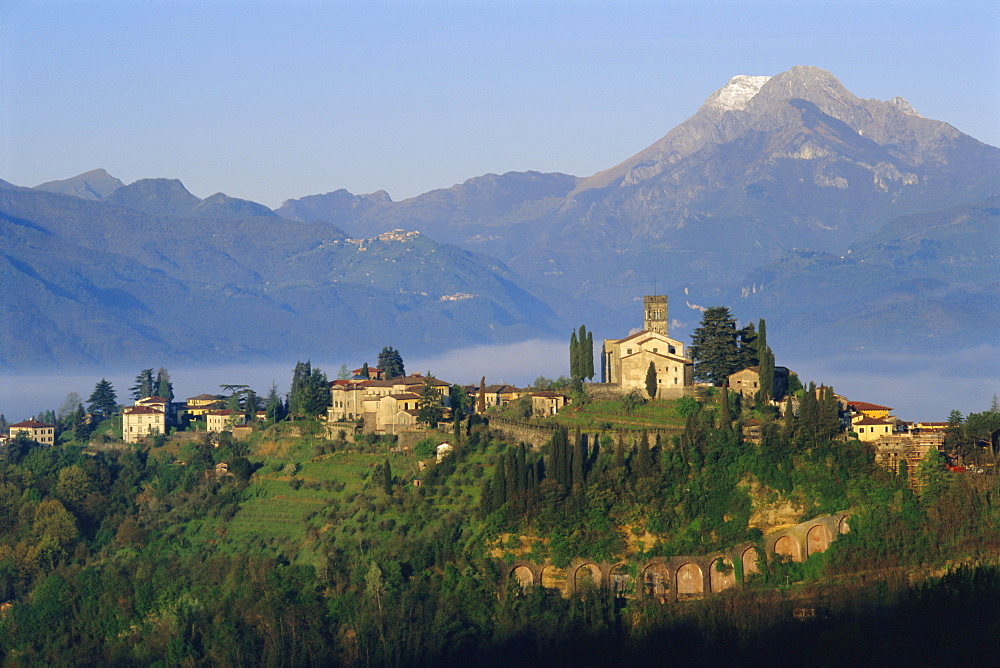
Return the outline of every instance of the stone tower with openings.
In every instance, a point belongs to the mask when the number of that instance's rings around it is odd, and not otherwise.
[[[653,332],[668,336],[668,307],[666,295],[646,295],[644,298],[644,329]]]

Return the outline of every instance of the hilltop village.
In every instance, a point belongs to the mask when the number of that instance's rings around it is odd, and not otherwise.
[[[383,351],[385,367],[364,365],[326,384],[321,398],[301,416],[324,421],[331,437],[341,431],[379,436],[392,436],[407,447],[444,424],[453,432],[463,417],[495,415],[501,423],[545,424],[543,420],[582,400],[612,398],[628,402],[674,400],[684,397],[703,397],[715,387],[727,387],[735,402],[766,409],[767,414],[780,421],[791,412],[798,415],[805,390],[792,370],[772,364],[763,372],[759,361],[721,377],[696,382],[691,347],[669,336],[668,301],[665,295],[645,296],[642,326],[622,338],[605,340],[599,352],[601,382],[589,382],[594,375],[592,338],[581,327],[579,342],[575,331],[570,344],[570,358],[584,358],[568,379],[551,387],[519,387],[486,383],[459,385],[418,373],[404,374],[401,355],[389,347]],[[243,438],[290,412],[271,397],[268,406],[246,386],[232,386],[228,394],[205,393],[179,401],[147,391],[168,386],[153,380],[149,369],[145,371],[149,379],[138,378],[133,406],[104,407],[104,415],[87,412],[73,418],[92,423],[103,417],[114,417],[119,430],[113,434],[127,444],[137,444],[155,436],[194,430]],[[891,407],[835,395],[826,387],[812,389],[816,401],[833,401],[841,437],[872,444],[876,463],[895,472],[903,462],[911,475],[931,448],[943,453],[948,422],[905,422],[890,415]],[[0,436],[0,445],[20,435],[41,445],[53,445],[61,428],[53,422],[32,418],[9,425]],[[748,411],[737,420],[743,441],[760,444],[763,424],[760,416]],[[952,455],[948,466],[960,471],[962,457]],[[311,368],[305,368],[305,381],[315,381]]]
[[[290,393],[259,396],[248,385],[229,385],[178,401],[167,369],[142,369],[124,407],[105,378],[88,398],[4,427],[0,466],[0,654],[22,663],[150,664],[162,659],[183,665],[317,663],[345,665],[476,664],[514,652],[528,664],[643,662],[669,645],[706,664],[737,653],[793,663],[796,658],[755,640],[804,633],[839,638],[843,628],[872,627],[886,605],[943,607],[914,597],[929,591],[990,597],[1000,591],[1000,489],[995,471],[1000,405],[965,417],[954,411],[947,425],[894,419],[890,407],[840,396],[775,363],[763,321],[739,327],[725,307],[708,308],[689,345],[670,337],[667,296],[646,296],[640,327],[597,345],[585,326],[570,334],[568,376],[523,387],[477,382],[462,384],[405,370],[401,352],[384,346],[375,364],[340,369],[335,380],[305,361],[294,366]],[[904,642],[926,658],[927,640],[918,624]],[[823,648],[826,658],[845,656],[842,643]],[[900,658],[891,642],[875,655]]]

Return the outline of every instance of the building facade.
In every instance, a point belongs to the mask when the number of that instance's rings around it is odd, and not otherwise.
[[[657,378],[657,390],[655,398],[673,398],[681,396],[693,388],[693,362],[685,356],[684,344],[669,337],[667,297],[662,294],[644,297],[644,329],[621,339],[608,339],[604,341],[601,354],[601,373],[603,382],[617,385],[624,391],[636,390],[645,393],[647,373],[652,362]]]

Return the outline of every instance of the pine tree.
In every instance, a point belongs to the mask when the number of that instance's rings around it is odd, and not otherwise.
[[[646,374],[645,381],[645,387],[647,394],[650,399],[655,399],[657,395],[657,387],[658,383],[656,370],[654,361],[650,361]]]
[[[130,393],[133,400],[137,400],[153,396],[154,390],[153,369],[142,369],[135,379],[135,385],[129,388]]]
[[[441,402],[441,396],[432,384],[434,377],[429,374],[424,380],[423,387],[418,404],[418,422],[423,423],[433,430],[443,418],[444,411]]]
[[[96,385],[94,390],[89,399],[89,410],[91,414],[103,418],[108,418],[118,410],[116,393],[111,383],[103,378]]]
[[[397,377],[405,376],[404,364],[400,352],[391,347],[385,346],[379,354],[377,367],[382,371],[385,379],[390,380]]]
[[[740,370],[741,358],[737,343],[737,333],[734,320],[727,307],[711,307],[704,312],[701,324],[692,335],[692,344],[689,349],[691,358],[694,362],[694,379],[709,382],[715,385],[720,385],[733,373]]]

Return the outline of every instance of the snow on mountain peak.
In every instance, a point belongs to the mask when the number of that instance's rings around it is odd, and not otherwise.
[[[749,101],[759,92],[761,88],[771,77],[767,76],[758,76],[738,75],[731,78],[727,85],[717,91],[705,101],[705,105],[724,111],[743,110]]]

